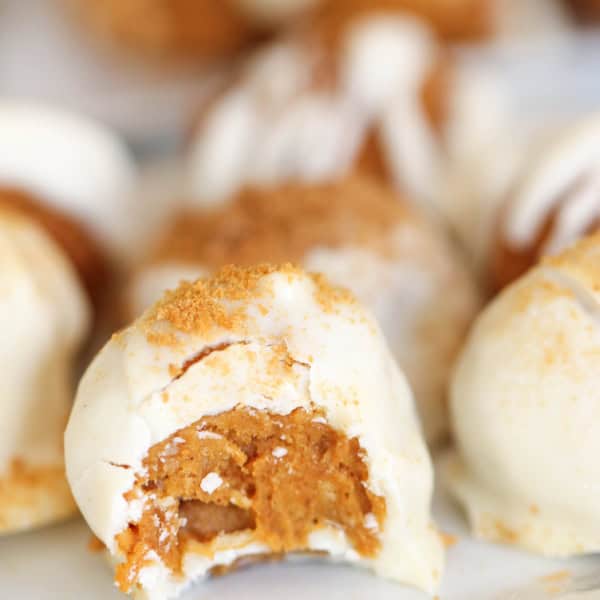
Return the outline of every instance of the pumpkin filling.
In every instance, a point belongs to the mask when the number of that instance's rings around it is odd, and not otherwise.
[[[174,574],[181,574],[183,557],[188,551],[213,556],[219,541],[226,543],[225,534],[244,534],[242,545],[256,542],[265,546],[272,555],[310,550],[309,535],[322,527],[333,526],[343,531],[352,547],[363,557],[374,557],[379,549],[378,531],[382,528],[386,510],[384,498],[375,495],[367,487],[369,475],[363,452],[356,438],[349,438],[328,425],[321,410],[297,409],[285,416],[238,406],[229,411],[203,418],[152,447],[144,461],[145,470],[125,496],[128,501],[141,501],[143,507],[140,518],[117,536],[117,543],[125,558],[116,570],[116,582],[122,591],[130,591],[138,582],[140,571],[158,557]],[[235,546],[233,535],[229,540]]]

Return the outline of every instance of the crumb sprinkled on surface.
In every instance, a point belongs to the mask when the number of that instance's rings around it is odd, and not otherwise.
[[[248,188],[239,193],[231,202],[216,210],[181,214],[160,245],[155,257],[156,262],[169,261],[197,263],[212,269],[230,263],[249,265],[264,261],[277,262],[302,262],[307,252],[316,246],[337,247],[348,245],[370,247],[386,252],[385,239],[387,233],[401,222],[411,218],[408,208],[395,194],[368,178],[352,177],[340,182],[315,185],[287,184],[274,188]]]

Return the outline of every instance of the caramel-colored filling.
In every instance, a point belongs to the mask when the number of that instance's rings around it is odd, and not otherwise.
[[[386,513],[385,500],[367,489],[368,471],[357,439],[347,437],[326,424],[321,412],[297,409],[285,416],[239,407],[227,412],[200,420],[151,448],[144,462],[146,473],[138,478],[132,490],[125,495],[128,501],[143,497],[145,504],[141,519],[117,536],[117,542],[126,559],[117,567],[116,582],[123,591],[129,591],[136,582],[151,550],[175,573],[181,572],[182,556],[189,550],[212,554],[211,545],[221,534],[247,532],[251,541],[265,544],[273,554],[308,551],[310,533],[325,526],[332,525],[341,528],[356,551],[367,558],[376,555],[380,544],[376,529],[364,519],[371,513],[381,529]]]

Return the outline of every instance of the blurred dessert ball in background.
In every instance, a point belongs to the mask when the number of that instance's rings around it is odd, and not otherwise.
[[[509,126],[509,136],[496,137],[487,151],[464,161],[462,170],[463,178],[458,182],[459,171],[453,174],[455,187],[448,185],[447,209],[456,231],[478,269],[482,284],[491,293],[495,293],[524,273],[546,255],[555,254],[600,225],[600,163],[598,156],[600,133],[600,116],[595,113],[567,121],[566,125],[546,126],[527,132],[523,127],[516,130]]]
[[[91,312],[88,296],[69,255],[56,236],[57,228],[72,236],[77,229],[73,223],[54,219],[37,208],[30,212],[25,207],[35,201],[0,187],[0,265],[2,272],[0,303],[0,358],[4,370],[0,404],[0,535],[25,530],[65,518],[76,511],[65,479],[62,438],[73,395],[75,358],[90,330]],[[52,232],[48,231],[47,224],[51,220]]]
[[[342,21],[315,20],[296,29],[236,65],[218,90],[201,104],[190,141],[186,167],[186,182],[191,195],[208,203],[220,202],[247,184],[271,185],[289,181],[314,182],[331,181],[355,172],[371,175],[396,187],[413,202],[433,213],[442,210],[438,202],[443,170],[453,157],[456,135],[469,137],[472,148],[487,139],[474,112],[486,112],[489,122],[496,116],[488,107],[487,87],[476,77],[454,71],[452,57],[424,21],[404,11],[379,12],[351,10],[351,17]]]
[[[600,460],[600,390],[597,377],[600,367],[598,326],[600,315],[600,236],[596,233],[554,257],[548,258],[499,294],[477,319],[457,365],[451,385],[451,419],[457,448],[445,462],[444,475],[452,490],[466,509],[474,534],[483,539],[517,545],[548,556],[563,556],[598,552],[600,548]]]
[[[96,124],[75,116],[39,105],[2,101],[0,105],[0,268],[2,275],[0,285],[0,361],[4,367],[0,398],[0,533],[7,533],[43,525],[66,517],[76,511],[64,476],[63,433],[73,397],[77,363],[81,349],[88,340],[110,280],[113,253],[127,241],[127,234],[116,221],[126,216],[128,197],[134,180],[132,164],[124,147],[112,134]]]
[[[87,23],[106,39],[134,51],[161,58],[208,60],[232,56],[291,19],[299,17],[315,4],[315,0],[223,0],[129,0],[106,0],[99,2],[92,0],[65,0],[83,22]]]
[[[322,272],[334,283],[348,287],[370,308],[378,319],[393,353],[411,383],[428,440],[435,441],[444,436],[447,424],[445,392],[449,370],[468,326],[478,307],[477,291],[459,255],[440,230],[384,185],[365,176],[354,176],[334,183],[309,184],[291,183],[268,187],[245,188],[224,204],[207,207],[190,202],[166,232],[155,251],[133,278],[128,299],[131,316],[136,315],[161,296],[165,289],[175,287],[180,280],[210,274],[225,264],[249,265],[264,261],[279,262],[292,261],[311,271]]]
[[[88,0],[62,0],[69,4],[84,22],[90,25],[103,37],[136,51],[160,57],[181,58],[204,60],[232,56],[281,28],[302,19],[309,20],[334,36],[356,19],[375,14],[409,14],[426,21],[442,39],[449,41],[479,41],[489,39],[505,30],[507,22],[515,21],[540,2],[529,0],[523,3],[504,2],[500,0],[279,0],[171,0],[167,2],[156,0],[106,0],[99,2]],[[574,2],[579,13],[587,14],[593,2]]]

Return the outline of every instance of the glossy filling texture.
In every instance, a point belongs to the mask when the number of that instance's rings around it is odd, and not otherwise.
[[[183,556],[188,550],[212,555],[211,544],[221,534],[247,532],[249,541],[266,545],[272,554],[309,551],[309,534],[325,526],[334,526],[343,530],[349,542],[362,557],[374,557],[379,549],[378,530],[382,527],[386,514],[385,500],[367,489],[368,471],[357,439],[347,437],[328,425],[320,412],[297,409],[286,415],[279,415],[238,407],[215,416],[205,417],[151,448],[144,462],[145,471],[125,498],[130,501],[141,499],[144,504],[141,518],[117,536],[117,542],[126,559],[117,567],[116,582],[123,591],[128,591],[137,583],[140,571],[149,564],[148,557],[156,554],[173,573],[181,573]]]

